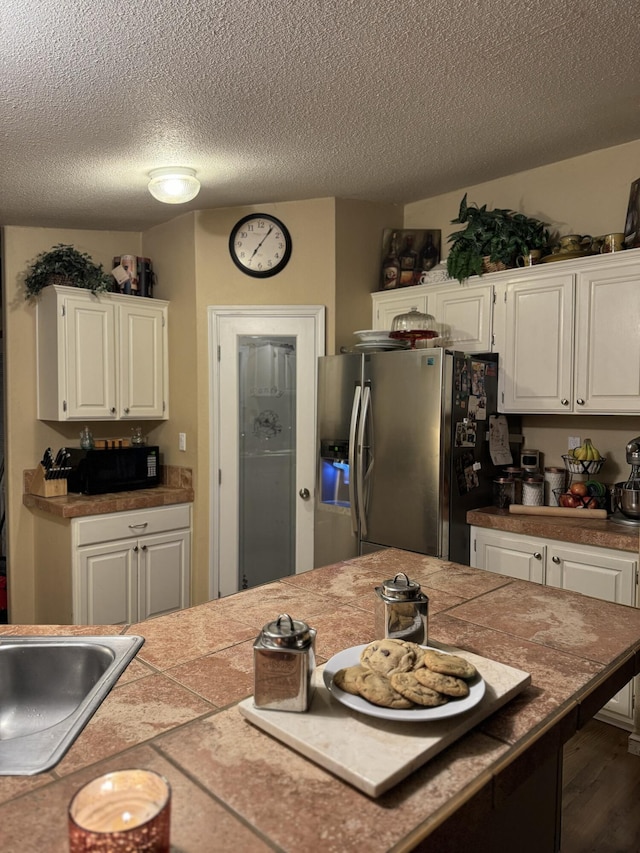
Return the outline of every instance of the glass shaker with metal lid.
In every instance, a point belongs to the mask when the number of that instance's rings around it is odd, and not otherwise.
[[[288,614],[280,614],[277,619],[264,626],[254,643],[254,703],[256,707],[275,710],[296,711],[303,712],[308,710],[312,694],[311,678],[315,667],[315,645],[316,631],[303,621],[295,620]]]
[[[410,580],[405,573],[401,572],[374,589],[377,596],[374,615],[376,639],[393,638],[424,644],[428,642],[428,597],[422,592],[419,583]]]

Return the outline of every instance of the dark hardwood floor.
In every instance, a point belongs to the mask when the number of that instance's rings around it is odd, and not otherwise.
[[[593,719],[565,745],[563,767],[562,853],[640,853],[640,757],[628,753],[628,732]]]

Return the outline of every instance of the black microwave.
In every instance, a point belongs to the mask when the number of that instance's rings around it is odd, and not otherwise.
[[[102,449],[91,449],[69,448],[70,457],[68,463],[72,468],[67,481],[68,491],[92,495],[154,487],[160,484],[159,446],[131,446]]]

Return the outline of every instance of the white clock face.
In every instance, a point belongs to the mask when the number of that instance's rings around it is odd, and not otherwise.
[[[288,230],[277,218],[268,215],[251,214],[238,222],[231,232],[229,244],[230,253],[233,261],[243,272],[256,277],[268,277],[282,270],[288,261],[291,253],[291,240]]]

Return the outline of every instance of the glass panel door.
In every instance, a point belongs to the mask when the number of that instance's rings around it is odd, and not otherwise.
[[[244,590],[295,573],[296,398],[296,338],[287,336],[239,335],[237,339],[238,357],[239,544],[238,587]]]

